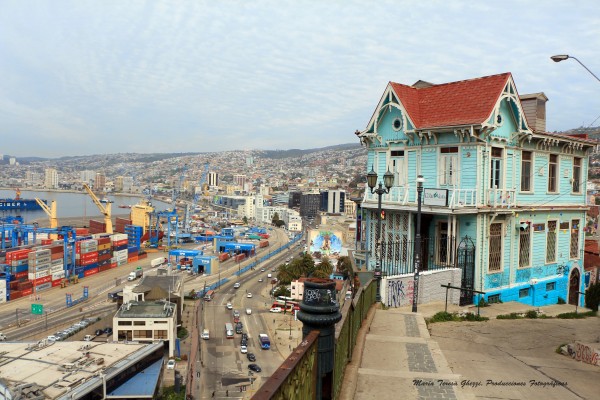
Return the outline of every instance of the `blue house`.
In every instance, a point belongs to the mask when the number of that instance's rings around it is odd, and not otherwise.
[[[586,219],[586,189],[589,154],[596,149],[596,142],[583,137],[545,133],[545,104],[548,99],[543,93],[519,96],[510,72],[496,75],[437,85],[421,81],[411,86],[389,82],[366,128],[356,133],[368,151],[367,173],[373,169],[381,182],[387,170],[394,176],[389,193],[382,196],[382,213],[378,214],[378,196],[367,189],[361,204],[361,231],[365,254],[359,261],[369,270],[374,270],[377,256],[381,261],[382,276],[387,277],[414,273],[413,251],[417,217],[417,176],[424,177],[420,231],[422,238],[422,271],[434,271],[457,267],[461,272],[461,286],[484,292],[486,302],[518,301],[535,306],[558,303],[559,297],[572,304],[582,304],[584,287],[582,282],[584,234],[582,227]],[[460,304],[470,304],[479,299],[470,292],[462,291]],[[380,251],[376,254],[376,233],[378,217],[382,217]]]

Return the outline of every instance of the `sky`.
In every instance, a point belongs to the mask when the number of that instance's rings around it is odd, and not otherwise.
[[[438,84],[511,71],[519,94],[543,92],[547,95],[547,131],[558,131],[600,124],[600,83],[573,58],[556,64],[549,57],[558,53],[574,56],[595,74],[600,75],[600,12],[596,1],[385,1],[281,1],[75,0],[0,0],[0,154],[47,157],[121,153],[213,152],[231,150],[314,148],[358,141],[354,132],[365,128],[389,80],[410,85],[420,79]]]

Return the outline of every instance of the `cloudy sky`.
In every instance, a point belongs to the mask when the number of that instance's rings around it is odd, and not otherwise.
[[[353,133],[366,125],[388,81],[411,84],[419,79],[440,83],[511,71],[520,94],[544,91],[548,97],[547,130],[551,131],[600,124],[600,83],[573,59],[554,64],[549,57],[555,54],[569,54],[576,57],[598,76],[600,72],[600,17],[597,1],[307,1],[174,1],[0,0],[0,154],[49,157],[122,152],[170,152],[310,148],[357,141]]]

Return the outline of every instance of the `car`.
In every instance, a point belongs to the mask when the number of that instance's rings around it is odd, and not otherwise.
[[[48,337],[47,335],[47,340],[50,342],[54,342],[58,341],[58,338],[57,337],[53,335],[49,335]]]
[[[243,345],[241,346],[240,347],[240,351],[242,354],[246,354],[247,352],[247,346]]]
[[[169,369],[175,369],[176,363],[174,359],[169,359],[169,360],[166,365],[166,368]]]
[[[205,340],[209,340],[209,331],[208,329],[204,329],[201,335],[201,338]]]
[[[84,339],[82,340],[87,341],[91,341],[95,338],[94,337],[93,335],[85,335]]]
[[[102,335],[104,333],[102,329],[98,329],[95,331],[95,335],[98,336]]]
[[[246,313],[247,315],[251,315],[252,313],[252,309],[250,308],[246,308]]]
[[[240,316],[240,312],[237,310],[233,310],[233,317],[235,318],[239,318]]]
[[[262,371],[262,369],[256,364],[249,364],[248,367],[251,371],[257,372],[257,373]]]
[[[265,272],[265,268],[261,268],[260,272]]]
[[[248,297],[246,298],[252,298],[252,293],[248,292],[246,296]]]
[[[228,302],[226,305],[226,308],[230,310],[232,310],[233,307],[231,303]]]
[[[113,332],[113,331],[112,327],[106,327],[103,332],[108,335],[112,334]]]
[[[270,312],[274,313],[278,313],[282,312],[282,309],[279,307],[272,307],[270,310]]]
[[[243,339],[240,341],[240,345],[243,346],[247,346],[247,340]]]
[[[263,282],[263,278],[259,278],[258,282]]]
[[[256,355],[255,357],[254,353],[247,353],[247,359],[252,362],[256,361]]]
[[[272,278],[272,274],[270,273],[268,273],[267,276],[267,278]]]
[[[234,289],[240,288],[241,284],[240,286],[240,283],[236,282],[233,287],[236,288]]]

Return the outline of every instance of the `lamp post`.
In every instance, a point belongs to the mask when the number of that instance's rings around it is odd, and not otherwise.
[[[417,312],[418,293],[419,281],[419,277],[421,266],[421,209],[423,186],[424,179],[422,175],[418,175],[416,182],[417,182],[417,214],[416,231],[414,249],[414,282],[413,289],[412,312]]]
[[[555,62],[560,62],[569,59],[573,59],[576,61],[584,68],[595,78],[600,82],[600,78],[597,76],[588,68],[580,61],[575,57],[574,56],[564,55],[556,55],[549,57]]]
[[[388,193],[393,185],[394,176],[388,169],[383,178],[384,182],[378,182],[378,176],[372,167],[371,171],[367,175],[367,182],[371,193],[378,195],[377,227],[376,232],[375,255],[376,261],[376,266],[374,272],[374,276],[377,281],[376,303],[381,301],[380,287],[381,281],[381,223],[382,201],[382,195]]]

